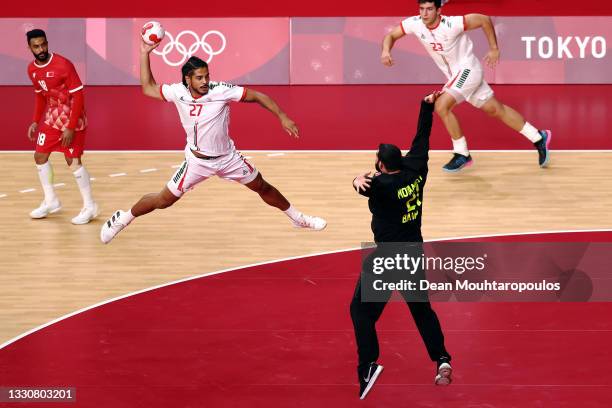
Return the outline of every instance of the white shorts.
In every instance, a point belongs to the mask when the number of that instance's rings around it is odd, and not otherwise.
[[[484,75],[481,69],[464,68],[459,71],[459,73],[444,86],[444,91],[448,92],[455,99],[457,104],[466,101],[477,108],[481,108],[493,95],[493,91],[489,85],[484,79]]]
[[[195,157],[187,146],[185,152],[185,160],[172,177],[167,184],[168,189],[177,197],[181,197],[186,192],[192,189],[201,182],[215,175],[223,179],[236,181],[242,184],[247,184],[255,179],[259,173],[257,169],[249,163],[239,152],[234,149],[229,153],[214,159],[203,159]]]

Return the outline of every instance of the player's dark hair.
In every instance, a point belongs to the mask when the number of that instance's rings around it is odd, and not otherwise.
[[[429,3],[427,2],[432,2],[434,3],[436,8],[440,8],[441,6],[441,0],[417,0],[418,4]]]
[[[46,39],[47,39],[45,31],[41,29],[33,29],[29,31],[26,34],[28,45],[30,44],[30,40],[36,38],[44,37],[46,41]]]
[[[401,168],[402,158],[401,151],[396,145],[390,144],[380,144],[378,151],[378,158],[384,165],[387,170],[390,171],[400,170]]]
[[[182,70],[182,82],[185,87],[187,87],[187,82],[186,84],[185,76],[191,76],[194,70],[201,68],[208,68],[208,64],[204,61],[198,57],[192,56],[187,61],[182,67],[181,72]]]

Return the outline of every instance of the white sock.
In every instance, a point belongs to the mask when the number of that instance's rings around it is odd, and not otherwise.
[[[84,207],[93,208],[94,202],[91,189],[90,180],[90,176],[85,167],[81,165],[77,170],[73,172],[76,182],[78,186],[84,203]]]
[[[37,167],[39,179],[44,193],[44,197],[45,203],[49,205],[57,201],[58,199],[53,186],[54,176],[53,169],[50,163],[48,161],[41,165],[36,165]]]
[[[130,210],[126,212],[122,212],[120,219],[121,223],[125,225],[129,225],[135,218],[135,217],[131,212],[131,210]]]
[[[470,154],[468,149],[467,144],[466,138],[463,136],[461,138],[457,139],[452,139],[453,145],[453,151],[454,153],[458,153],[462,155],[467,157]]]
[[[520,132],[523,135],[529,140],[533,143],[535,143],[541,140],[542,138],[541,134],[538,131],[535,127],[528,122],[525,122],[525,124]]]
[[[296,209],[291,205],[290,206],[287,210],[284,211],[284,212],[291,220],[296,221],[297,221],[302,214],[301,212]]]

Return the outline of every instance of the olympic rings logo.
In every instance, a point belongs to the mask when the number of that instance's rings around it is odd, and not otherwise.
[[[227,42],[225,36],[220,31],[212,30],[205,33],[201,38],[194,31],[188,30],[180,32],[175,38],[167,30],[165,34],[169,41],[164,45],[161,51],[153,50],[154,54],[161,55],[167,65],[175,67],[183,64],[201,48],[204,52],[208,54],[207,63],[210,63],[214,56],[220,54],[224,51]],[[213,50],[212,46],[206,41],[209,36],[216,35],[221,41],[221,47],[217,50]],[[171,61],[167,56],[175,49],[181,55],[181,59],[175,62]],[[180,41],[183,36],[190,36],[194,41],[188,48]]]

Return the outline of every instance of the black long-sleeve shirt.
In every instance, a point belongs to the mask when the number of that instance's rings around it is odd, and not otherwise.
[[[371,227],[374,234],[375,242],[422,242],[421,227],[423,192],[428,172],[429,142],[433,117],[433,104],[422,101],[416,134],[414,138],[409,152],[403,157],[401,170],[397,173],[391,174],[381,173],[372,177],[370,188],[358,192],[362,195],[369,197],[368,205],[372,215]]]

